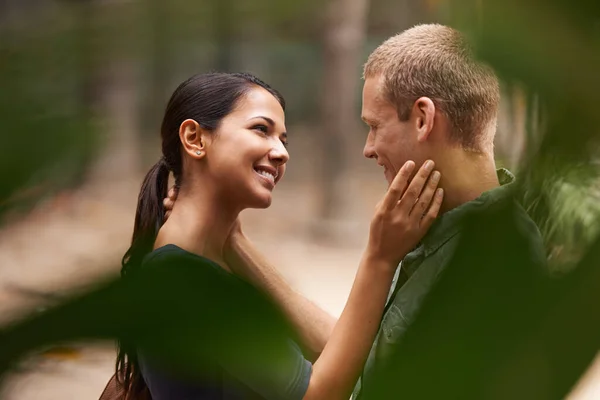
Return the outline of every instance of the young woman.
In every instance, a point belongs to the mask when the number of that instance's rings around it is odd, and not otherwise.
[[[176,373],[177,368],[139,342],[123,341],[119,353],[117,375],[124,383],[127,398],[134,399],[149,391],[152,399],[348,399],[359,374],[377,330],[392,278],[398,263],[419,241],[437,215],[442,197],[437,187],[439,173],[433,173],[433,163],[427,163],[414,175],[415,164],[409,161],[401,170],[377,209],[371,225],[370,237],[345,309],[315,362],[305,360],[297,335],[289,329],[277,310],[257,289],[235,275],[226,261],[225,253],[229,237],[239,232],[238,215],[245,208],[265,208],[270,205],[273,190],[284,174],[289,155],[286,149],[287,138],[284,116],[285,103],[280,94],[252,75],[215,73],[193,76],[175,90],[167,106],[161,130],[163,158],[146,175],[139,197],[132,243],[124,259],[123,278],[135,280],[142,271],[159,270],[182,275],[189,271],[202,271],[203,279],[181,288],[182,292],[187,290],[210,291],[212,318],[191,314],[188,318],[207,318],[206,331],[211,344],[198,351],[204,365],[202,370],[187,374]],[[163,199],[167,196],[168,178],[172,172],[178,191],[177,203],[164,224]],[[165,327],[164,340],[178,340],[177,327]]]

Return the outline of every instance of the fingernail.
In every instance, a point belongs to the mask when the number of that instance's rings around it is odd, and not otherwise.
[[[433,161],[429,160],[425,162],[425,168],[428,170],[432,170],[434,165]]]
[[[437,188],[436,195],[439,197],[443,197],[443,190],[444,189],[440,188],[438,190]]]
[[[437,183],[439,180],[441,176],[441,175],[438,171],[434,171],[431,178],[433,183]]]
[[[412,161],[407,161],[404,166],[405,170],[410,173],[414,169],[415,165],[416,164]]]

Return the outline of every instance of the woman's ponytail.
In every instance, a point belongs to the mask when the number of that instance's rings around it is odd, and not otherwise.
[[[152,251],[155,239],[161,226],[164,221],[164,211],[163,200],[167,195],[168,188],[169,168],[164,156],[150,170],[147,174],[142,184],[138,199],[132,239],[130,248],[125,254],[122,261],[122,275],[124,276],[141,264],[143,258]]]
[[[138,199],[131,245],[123,257],[121,275],[125,278],[140,268],[144,257],[153,250],[154,243],[159,230],[164,220],[163,200],[167,195],[170,168],[163,156],[148,172],[142,184]],[[148,391],[140,372],[135,348],[132,344],[119,339],[118,345],[119,349],[116,364],[116,381],[124,389],[124,399],[138,399],[149,398]]]

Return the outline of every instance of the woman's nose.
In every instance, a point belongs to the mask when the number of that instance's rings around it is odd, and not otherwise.
[[[279,144],[273,147],[269,153],[269,158],[271,161],[275,161],[278,165],[281,165],[287,163],[289,159],[289,154],[283,143],[279,142]]]

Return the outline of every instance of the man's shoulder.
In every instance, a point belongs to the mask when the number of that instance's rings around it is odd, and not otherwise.
[[[547,256],[543,238],[538,226],[520,203],[515,200],[515,212],[514,210],[517,235],[528,244],[530,251],[530,255],[533,261],[544,264],[547,260]]]
[[[543,238],[538,227],[528,213],[514,196],[508,196],[498,201],[494,205],[471,217],[465,223],[465,230],[469,230],[477,239],[478,244],[486,243],[487,249],[497,249],[494,254],[502,253],[503,257],[509,258],[516,255],[525,256],[532,262],[539,265],[545,264],[546,256]],[[519,252],[512,252],[512,247],[519,247]]]

